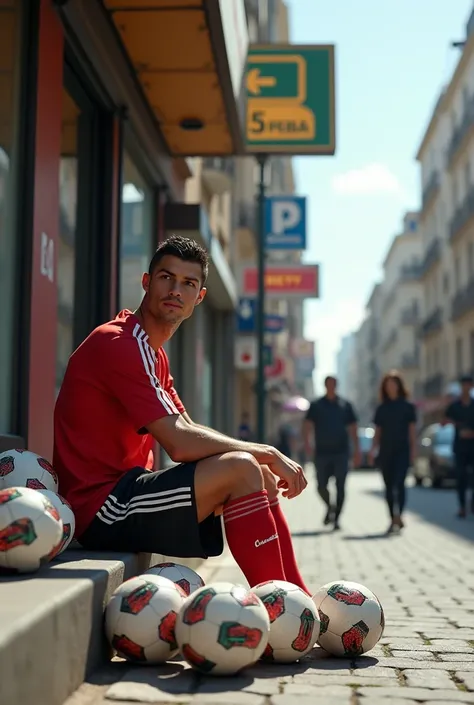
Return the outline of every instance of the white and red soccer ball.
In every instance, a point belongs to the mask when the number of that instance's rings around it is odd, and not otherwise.
[[[261,599],[268,613],[270,621],[270,634],[267,646],[261,659],[271,662],[291,663],[300,659],[310,652],[318,640],[320,629],[320,623],[318,611],[312,599],[299,587],[287,581],[274,580],[262,583],[252,588],[252,592]]]
[[[4,452],[0,454],[0,489],[15,487],[24,487],[36,490],[50,490],[54,492],[58,492],[58,477],[49,461],[37,454],[27,450],[17,449],[13,449]]]
[[[24,487],[0,488],[0,571],[5,572],[18,572],[23,573],[34,572],[53,558],[61,544],[63,534],[63,523],[59,513],[52,503],[42,494],[32,489]]]
[[[105,629],[108,640],[119,656],[138,664],[158,664],[166,662],[178,653],[175,632],[176,619],[186,596],[180,587],[165,577],[148,574],[144,574],[125,581],[114,592],[107,605],[105,613]]]
[[[172,562],[164,562],[154,565],[145,572],[146,575],[150,574],[165,577],[180,586],[187,596],[204,586],[204,582],[199,574],[190,568],[184,565]]]
[[[353,582],[340,580],[325,584],[320,588],[313,597],[314,602],[319,612],[321,627],[318,642],[320,646],[333,655],[355,657],[367,652],[374,648],[382,637],[385,624],[384,612],[381,603],[373,592],[363,585]]]
[[[75,517],[71,506],[67,500],[57,493],[50,490],[39,490],[39,493],[46,497],[56,509],[61,517],[63,525],[63,532],[62,539],[54,556],[56,556],[66,550],[74,537],[75,529]]]
[[[267,645],[270,632],[270,622],[267,611],[261,600],[247,588],[229,583],[223,582],[210,584],[199,589],[186,599],[177,617],[175,630],[176,638],[181,654],[191,667],[201,673],[209,675],[233,675],[256,662],[262,655]]]

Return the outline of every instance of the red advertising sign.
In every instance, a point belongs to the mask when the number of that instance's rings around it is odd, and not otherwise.
[[[319,298],[319,265],[296,265],[287,267],[267,267],[265,273],[265,289],[267,296],[275,298],[281,297],[314,298]],[[257,267],[243,267],[242,274],[242,293],[246,296],[256,296],[258,292],[258,274]]]

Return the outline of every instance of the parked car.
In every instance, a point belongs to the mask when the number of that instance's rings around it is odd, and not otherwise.
[[[371,467],[368,459],[368,455],[371,448],[373,439],[375,432],[373,428],[369,427],[358,427],[358,433],[359,447],[361,455],[361,460],[360,464],[356,469],[366,469]]]
[[[417,456],[413,470],[413,474],[417,485],[421,485],[425,479],[429,479],[433,487],[437,488],[442,486],[445,482],[455,480],[455,469],[454,456],[452,448],[455,430],[453,424],[442,425],[437,423],[432,424],[421,431],[418,438]]]

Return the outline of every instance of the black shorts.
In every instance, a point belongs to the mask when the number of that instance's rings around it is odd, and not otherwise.
[[[117,484],[89,526],[78,540],[87,550],[104,550],[155,553],[184,558],[191,557],[205,558],[220,555],[223,550],[223,536],[221,518],[212,514],[200,523],[198,522],[194,486],[195,463],[184,463],[164,471],[148,472],[141,468],[135,468],[127,472]]]

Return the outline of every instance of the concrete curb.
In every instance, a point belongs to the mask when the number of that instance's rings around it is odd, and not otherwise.
[[[157,554],[94,553],[75,548],[65,552],[49,566],[32,575],[0,579],[0,703],[7,705],[61,705],[84,681],[88,675],[110,657],[111,653],[103,633],[102,625],[104,605],[113,591],[125,580],[144,571],[153,564],[164,561],[174,560],[193,568],[199,567],[200,559],[176,559]]]

